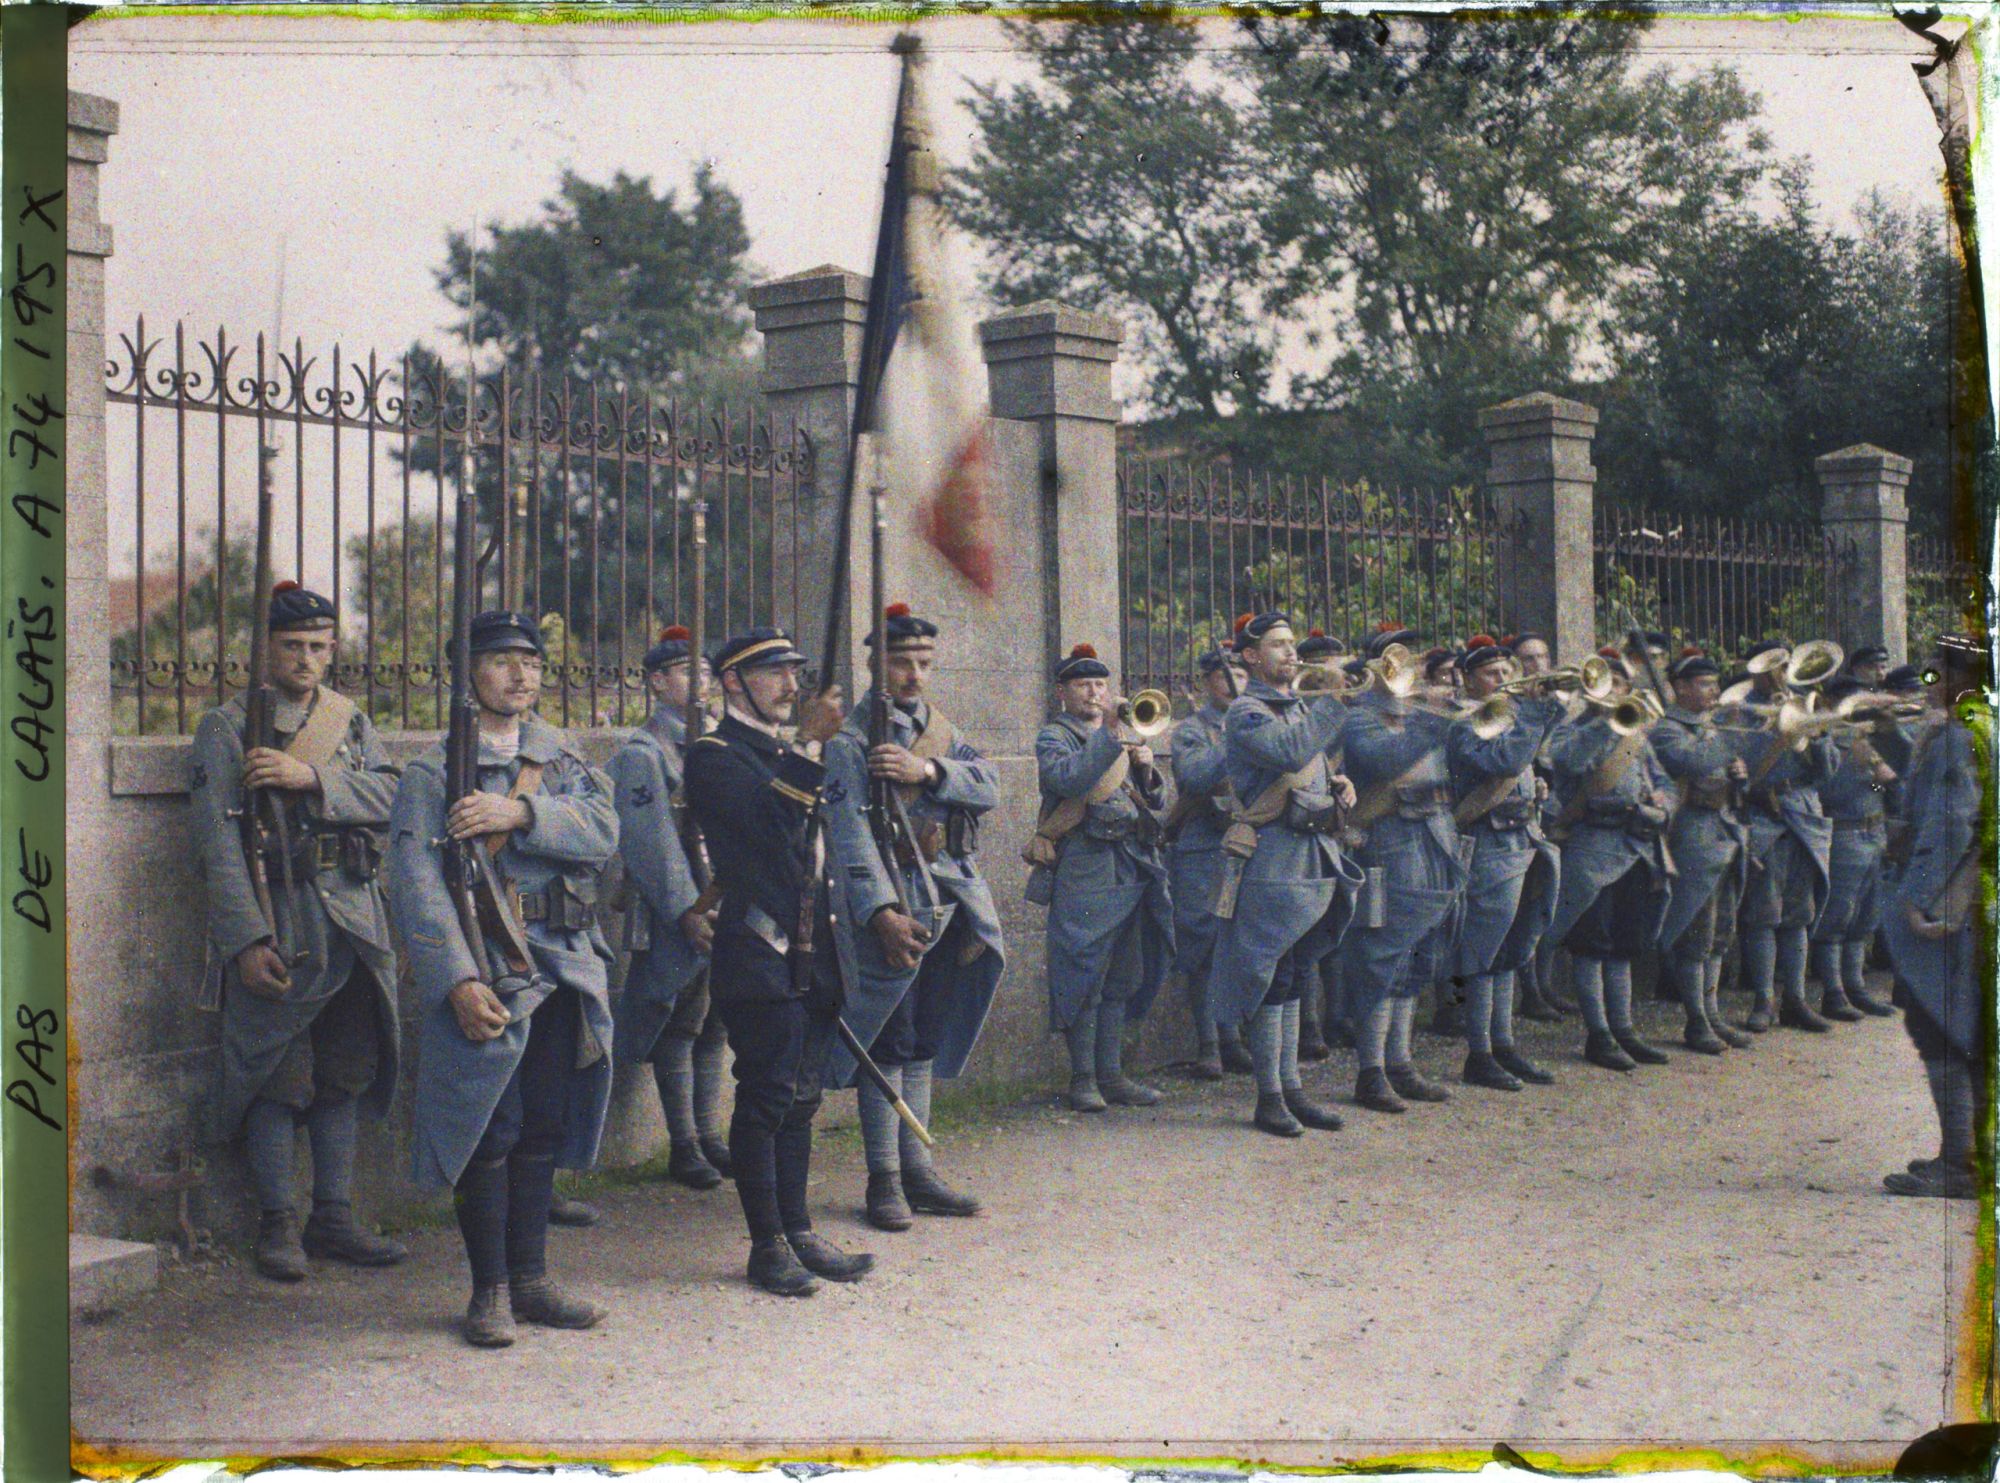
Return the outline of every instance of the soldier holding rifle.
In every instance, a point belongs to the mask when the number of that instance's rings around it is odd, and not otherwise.
[[[844,1017],[888,1078],[890,1091],[863,1075],[842,1045],[832,1047],[827,1083],[856,1086],[867,1169],[866,1213],[872,1226],[889,1231],[909,1229],[913,1213],[967,1217],[979,1212],[978,1200],[951,1189],[938,1177],[925,1144],[900,1118],[889,1092],[898,1092],[918,1121],[928,1123],[933,1080],[958,1076],[979,1034],[1003,969],[1004,949],[996,908],[975,861],[978,822],[1001,798],[994,770],[925,695],[934,673],[938,626],[895,602],[864,643],[884,642],[879,682],[825,747],[826,783],[822,793],[835,898],[834,937],[850,991]],[[888,851],[871,819],[871,796],[888,787],[896,821]]]
[[[358,1109],[382,1116],[395,1089],[399,1044],[395,954],[377,868],[397,774],[366,715],[324,683],[337,643],[335,608],[327,599],[288,580],[270,592],[255,622],[250,695],[235,697],[203,718],[194,741],[191,791],[200,870],[208,883],[207,956],[201,1002],[222,1014],[220,1082],[210,1109],[212,1131],[221,1141],[244,1135],[251,1182],[260,1206],[255,1268],[273,1280],[296,1281],[306,1276],[308,1253],[364,1266],[391,1265],[407,1255],[402,1245],[360,1230],[350,1204]],[[302,1237],[292,1208],[296,1133],[304,1121],[313,1167],[313,1207]]]
[[[699,836],[687,827],[682,789],[689,734],[699,735],[700,712],[695,670],[707,667],[686,627],[671,625],[641,661],[655,709],[609,762],[625,872],[627,972],[618,1004],[616,1054],[619,1062],[651,1064],[669,1135],[669,1178],[695,1190],[715,1188],[732,1167],[719,1121],[725,1035],[720,1016],[713,1013],[707,973],[715,919],[715,894],[704,889],[708,879]]]
[[[1159,1091],[1128,1079],[1122,1072],[1122,1038],[1126,1024],[1144,1016],[1167,972],[1174,948],[1173,904],[1160,844],[1165,785],[1148,744],[1123,727],[1109,685],[1110,671],[1089,644],[1078,644],[1053,670],[1063,712],[1039,731],[1036,744],[1042,816],[1024,858],[1032,865],[1026,899],[1047,906],[1047,968],[1051,1029],[1066,1036],[1070,1067],[1069,1105],[1079,1112],[1103,1112],[1108,1105],[1149,1106],[1161,1100]]]
[[[1229,778],[1235,803],[1222,846],[1221,872],[1213,909],[1222,922],[1212,979],[1217,1020],[1244,1025],[1258,1083],[1253,1126],[1274,1136],[1299,1137],[1307,1127],[1336,1131],[1341,1117],[1306,1096],[1299,1072],[1300,997],[1309,985],[1317,987],[1320,958],[1336,948],[1351,916],[1361,873],[1343,857],[1337,838],[1355,794],[1348,781],[1329,772],[1327,752],[1338,742],[1348,711],[1332,694],[1303,697],[1290,688],[1299,663],[1288,615],[1274,611],[1238,619],[1235,645],[1250,681],[1228,711],[1226,737]]]
[[[837,1033],[843,994],[831,938],[824,852],[817,825],[825,769],[780,736],[799,702],[803,656],[780,628],[756,626],[730,638],[716,651],[713,663],[726,708],[715,729],[690,746],[687,761],[687,802],[701,828],[721,894],[711,962],[711,992],[727,1030],[737,1085],[729,1138],[733,1175],[752,1241],[746,1274],[753,1284],[780,1296],[805,1296],[817,1290],[817,1278],[853,1282],[873,1267],[871,1255],[844,1252],[814,1232],[807,1202],[814,1120],[822,1098],[822,1079]],[[796,731],[800,745],[828,741],[843,720],[839,690],[832,687],[804,703]]]
[[[514,1343],[516,1320],[557,1328],[591,1328],[605,1310],[565,1291],[547,1276],[546,1237],[556,1166],[587,1169],[595,1160],[611,1086],[612,1023],[605,966],[612,955],[598,922],[595,880],[619,841],[609,779],[585,762],[566,734],[536,716],[545,656],[541,634],[526,614],[495,610],[454,625],[452,717],[445,743],[409,765],[391,817],[390,887],[420,1002],[422,1046],[415,1100],[414,1166],[419,1183],[451,1186],[474,1283],[462,1335],[478,1348]],[[458,589],[471,604],[469,512],[463,511]]]

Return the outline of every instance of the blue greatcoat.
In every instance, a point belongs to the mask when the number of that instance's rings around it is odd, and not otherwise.
[[[1255,851],[1244,864],[1233,918],[1220,924],[1212,983],[1212,1009],[1217,1024],[1243,1023],[1261,1006],[1283,954],[1297,949],[1303,967],[1312,968],[1338,944],[1348,924],[1361,874],[1342,854],[1334,834],[1293,829],[1284,814],[1258,829]],[[1336,698],[1324,697],[1311,701],[1253,678],[1227,711],[1225,738],[1229,780],[1240,806],[1248,808],[1283,775],[1310,769],[1293,797],[1319,805],[1332,798],[1325,754],[1340,741],[1348,712]]]
[[[1748,829],[1729,801],[1731,786],[1725,769],[1742,754],[1734,735],[1716,731],[1713,712],[1697,713],[1675,704],[1652,729],[1648,739],[1662,768],[1678,788],[1682,799],[1671,823],[1668,841],[1676,872],[1658,942],[1670,950],[1718,889],[1735,873],[1739,891],[1749,867]]]
[[[1169,863],[1175,915],[1175,966],[1192,984],[1210,972],[1221,924],[1212,911],[1220,874],[1222,834],[1229,820],[1221,810],[1207,804],[1193,805],[1186,813],[1171,844]],[[1223,730],[1227,711],[1210,703],[1179,724],[1171,735],[1171,762],[1177,796],[1184,803],[1195,798],[1211,798],[1229,780]]]
[[[962,918],[978,951],[969,960],[929,965],[931,972],[948,974],[947,1001],[934,1064],[935,1076],[949,1078],[960,1073],[981,1031],[1004,967],[1004,945],[994,900],[974,861],[970,828],[964,853],[951,853],[948,828],[953,812],[977,819],[999,804],[999,785],[992,768],[960,735],[936,761],[940,777],[935,789],[920,785],[906,805],[911,828],[921,837],[932,833],[939,845],[927,869],[940,906],[932,912],[918,860],[897,867],[911,914],[931,931],[933,945],[941,942],[951,917]],[[892,970],[867,922],[898,898],[867,817],[871,789],[866,762],[874,693],[852,712],[823,752],[826,774],[821,806],[829,843],[835,941],[848,986],[844,1018],[864,1045],[870,1045],[917,978],[918,969]],[[921,699],[911,711],[891,705],[890,740],[913,749],[935,715]],[[828,1056],[827,1085],[851,1085],[858,1069],[844,1043],[834,1045]]]
[[[620,1062],[639,1063],[650,1058],[683,990],[708,967],[707,956],[697,951],[681,927],[681,919],[700,896],[677,823],[673,801],[682,786],[685,716],[663,706],[628,738],[606,766],[619,823],[619,852],[624,865],[628,923],[642,924],[639,940],[647,945],[630,949],[623,986],[616,1002],[615,1054]]]
[[[239,696],[204,717],[194,740],[190,823],[207,894],[206,956],[200,1006],[223,1011],[220,1082],[209,1110],[209,1133],[220,1142],[234,1137],[248,1108],[281,1066],[293,1045],[341,990],[358,964],[372,980],[376,1057],[361,1103],[376,1117],[387,1111],[397,1080],[399,1024],[392,996],[397,979],[394,947],[380,882],[359,879],[342,864],[329,871],[296,877],[288,894],[275,864],[267,868],[272,905],[290,947],[305,954],[291,969],[289,990],[280,1000],[267,1000],[242,989],[233,961],[242,950],[271,935],[255,898],[242,845],[241,826],[244,706]],[[355,830],[377,831],[386,826],[398,776],[369,720],[357,710],[331,761],[317,769],[321,788],[315,794],[280,792],[293,836]],[[279,745],[287,748],[309,716],[309,707],[280,703],[273,719]]]
[[[1548,936],[1560,944],[1601,893],[1616,884],[1635,864],[1642,864],[1652,877],[1651,914],[1623,926],[1634,957],[1652,947],[1659,937],[1668,904],[1673,864],[1665,834],[1646,840],[1628,830],[1620,814],[1671,785],[1648,740],[1640,740],[1634,758],[1615,783],[1595,799],[1562,842],[1563,856],[1561,888]],[[1601,762],[1620,741],[1602,715],[1561,725],[1552,737],[1549,756],[1563,806],[1585,786]]]
[[[1827,897],[1813,932],[1816,941],[1864,941],[1874,935],[1880,916],[1883,861],[1887,846],[1886,789],[1872,781],[1873,758],[1864,759],[1860,748],[1837,748],[1838,764],[1832,777],[1819,788],[1821,806],[1831,825]]]
[[[1356,926],[1343,937],[1342,973],[1351,1013],[1357,1021],[1385,999],[1413,997],[1431,980],[1451,937],[1450,915],[1458,902],[1465,879],[1458,832],[1447,805],[1424,803],[1396,807],[1370,825],[1354,863],[1369,873],[1380,871],[1384,897],[1383,926]],[[1392,708],[1369,691],[1349,709],[1342,737],[1345,771],[1363,802],[1378,788],[1396,787],[1413,798],[1448,799],[1451,782],[1444,750],[1447,721],[1430,713]]]
[[[600,929],[551,929],[544,921],[525,926],[536,972],[530,983],[505,1000],[513,1021],[499,1037],[478,1044],[465,1037],[447,999],[457,983],[479,976],[444,882],[442,853],[433,842],[445,832],[444,758],[441,744],[408,766],[395,798],[389,859],[391,896],[407,943],[419,1002],[421,1053],[415,1096],[413,1171],[419,1183],[451,1186],[461,1176],[526,1046],[529,1014],[558,985],[575,991],[583,1002],[579,1041],[566,1093],[558,1166],[580,1168],[594,1163],[610,1091],[613,1031],[605,972],[611,953]],[[532,715],[523,718],[518,757],[502,760],[482,738],[478,767],[480,790],[506,795],[526,761],[545,767],[538,789],[527,799],[534,815],[528,828],[511,833],[494,863],[503,880],[522,893],[538,893],[559,877],[581,901],[595,900],[597,875],[618,844],[618,821],[608,777],[586,764],[561,731]],[[489,939],[487,951],[497,975],[501,949]]]
[[[1519,702],[1513,727],[1496,738],[1480,739],[1466,723],[1450,727],[1445,751],[1456,805],[1496,778],[1515,777],[1515,785],[1487,815],[1462,827],[1473,843],[1451,971],[1455,977],[1514,972],[1531,958],[1552,916],[1560,885],[1561,853],[1541,832],[1532,764],[1545,739],[1563,715],[1559,701],[1532,698]]]
[[[1973,882],[1974,909],[1966,913],[1963,927],[1943,939],[1926,939],[1912,930],[1907,916],[1911,907],[1934,919],[1944,916],[1947,885],[1972,851],[1992,848],[1982,822],[1991,798],[1992,719],[1989,714],[1974,712],[1977,731],[1955,716],[1919,736],[1905,793],[1912,832],[1911,850],[1885,911],[1884,927],[1898,979],[1962,1054],[1980,1057],[1989,984],[1981,984],[1981,941],[1992,943],[1991,911],[1984,881]]]
[[[1164,783],[1157,775],[1143,791],[1135,778],[1105,801],[1089,807],[1082,823],[1060,841],[1047,920],[1047,970],[1052,1029],[1065,1031],[1085,1009],[1109,970],[1122,930],[1138,914],[1139,984],[1125,1011],[1128,1023],[1144,1016],[1166,975],[1174,952],[1174,909],[1166,869],[1159,849],[1137,838],[1141,806],[1132,793],[1141,790],[1145,808],[1157,818],[1164,801]],[[1086,796],[1122,750],[1115,731],[1063,714],[1043,727],[1035,743],[1043,814],[1067,798]]]
[[[1825,903],[1833,828],[1824,814],[1818,788],[1833,777],[1838,762],[1831,742],[1824,737],[1810,740],[1802,750],[1787,750],[1751,792],[1750,853],[1756,868],[1773,869],[1772,851],[1789,838],[1810,869],[1814,888],[1810,921],[1816,920]],[[1754,774],[1768,738],[1752,738],[1747,759]]]

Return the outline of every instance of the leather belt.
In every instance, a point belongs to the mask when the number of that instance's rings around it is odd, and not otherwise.
[[[539,890],[522,893],[520,897],[522,919],[524,923],[543,922],[558,930],[587,930],[596,925],[598,912],[594,903],[578,900],[558,880]]]

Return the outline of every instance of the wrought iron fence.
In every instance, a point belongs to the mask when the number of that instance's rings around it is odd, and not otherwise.
[[[1855,546],[1812,523],[1761,522],[1599,505],[1594,516],[1594,584],[1597,632],[1620,640],[1631,623],[1667,633],[1675,646],[1695,644],[1721,659],[1732,659],[1763,637],[1832,637],[1842,584],[1854,579]]]
[[[707,632],[763,622],[797,623],[801,499],[812,497],[813,447],[804,431],[757,410],[698,407],[509,368],[479,378],[469,406],[464,378],[410,356],[353,358],[335,345],[324,358],[228,337],[198,340],[177,323],[169,337],[151,337],[142,317],[106,367],[109,419],[111,521],[130,546],[114,555],[112,675],[120,731],[181,733],[246,683],[257,482],[267,469],[276,482],[273,570],[326,592],[342,605],[342,646],[333,681],[386,727],[434,729],[442,714],[452,577],[447,557],[464,445],[470,436],[481,533],[479,604],[520,607],[540,617],[550,649],[543,712],[565,725],[630,724],[645,711],[640,659],[660,624],[687,619],[693,505],[707,507]]]
[[[1966,550],[1965,543],[1948,537],[1911,534],[1907,539],[1905,560],[1907,620],[1906,636],[1909,659],[1921,663],[1930,655],[1940,634],[1950,631],[1966,632],[1973,617],[1985,608],[1985,568],[1973,551]]]
[[[1318,480],[1248,475],[1228,464],[1128,453],[1120,458],[1117,479],[1122,522],[1120,577],[1124,681],[1128,691],[1154,685],[1177,695],[1195,688],[1195,659],[1229,630],[1237,613],[1276,605],[1290,611],[1302,628],[1318,626],[1352,646],[1381,620],[1394,619],[1436,642],[1461,642],[1512,606],[1511,573],[1496,559],[1502,518],[1483,489],[1411,495]]]

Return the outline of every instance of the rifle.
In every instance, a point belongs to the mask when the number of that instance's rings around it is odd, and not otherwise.
[[[874,691],[868,740],[870,751],[891,741],[890,700],[887,676],[887,618],[883,600],[885,593],[885,494],[878,480],[871,492],[873,509],[871,575],[874,622],[871,665]],[[900,795],[890,779],[871,777],[868,815],[871,831],[896,897],[896,909],[905,916],[911,915],[909,898],[899,868],[899,859],[907,857],[924,866],[917,838]],[[920,870],[933,913],[939,904],[927,867]]]
[[[273,470],[277,449],[266,442],[260,412],[258,434],[260,460],[253,604],[248,683],[244,697],[243,751],[276,747],[271,690],[268,679],[270,618],[272,595],[271,557],[274,487]],[[289,903],[294,886],[290,847],[290,832],[284,804],[266,789],[246,787],[239,816],[247,868],[258,908],[271,933],[273,947],[288,967],[298,958],[281,930],[271,894],[266,853],[273,845],[278,853],[283,894]],[[263,381],[263,341],[259,339],[259,382]]]
[[[704,733],[705,726],[703,677],[706,591],[705,570],[706,537],[705,502],[697,499],[692,504],[692,612],[689,628],[688,686],[685,707],[685,755]],[[691,910],[706,913],[719,902],[721,893],[709,870],[700,824],[685,801],[685,768],[683,764],[683,787],[674,802],[683,850],[699,895]]]
[[[473,448],[476,377],[472,359],[473,315],[476,311],[476,234],[471,244],[471,289],[467,325],[467,412],[455,515],[453,574],[452,680],[445,741],[445,801],[447,817],[453,805],[478,790],[479,711],[472,679],[471,632],[477,584],[476,519]],[[495,980],[487,944],[488,931],[501,941],[507,970],[519,977],[533,972],[533,961],[518,914],[497,877],[484,839],[454,840],[448,833],[432,842],[443,850],[444,879],[480,981],[493,988]]]
[[[1656,667],[1643,629],[1638,626],[1628,606],[1624,611],[1628,624],[1628,643],[1642,659],[1648,680],[1661,704],[1663,711],[1674,703]]]

